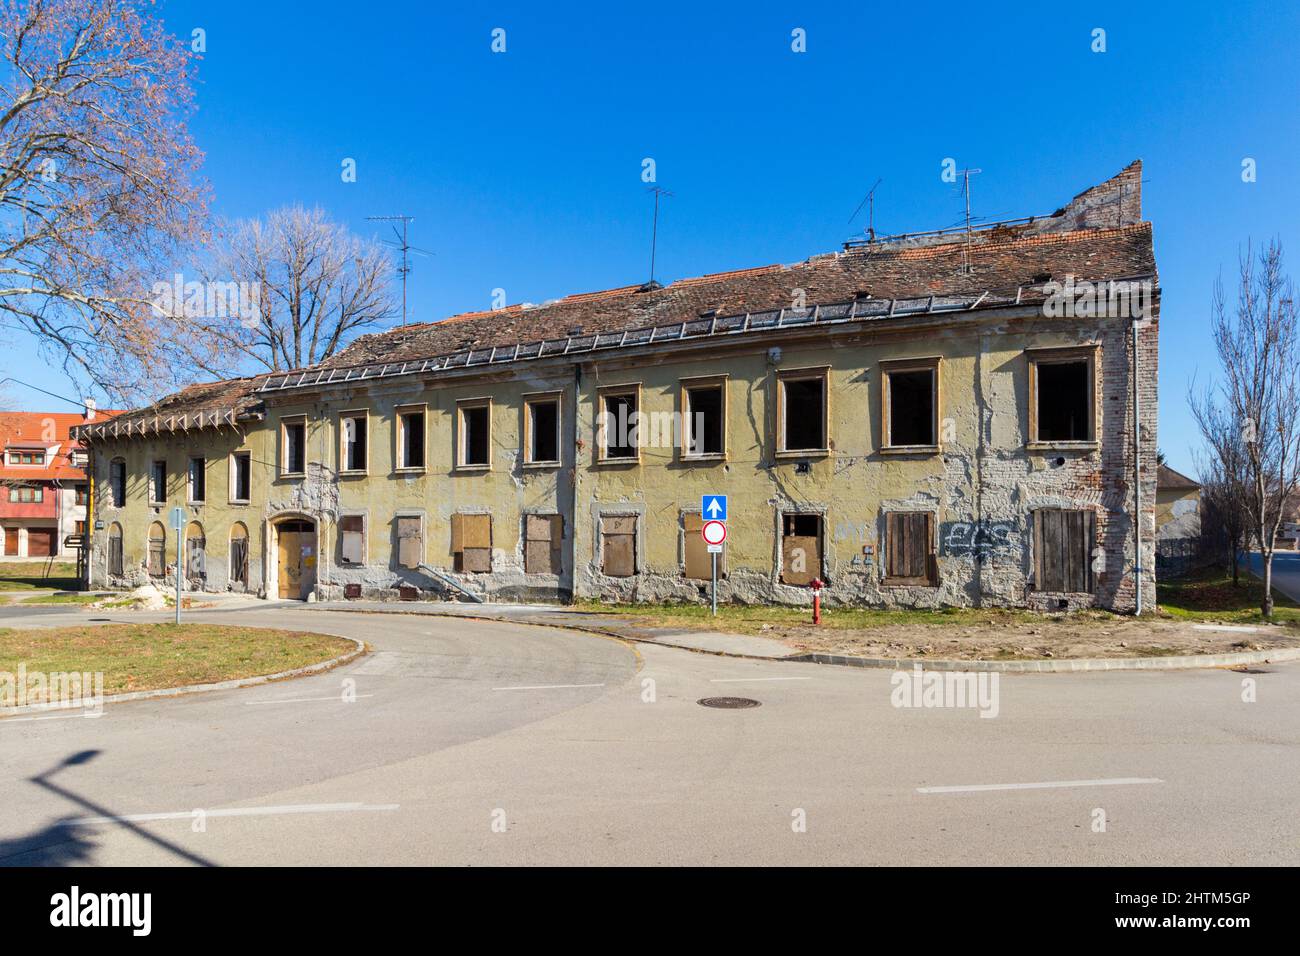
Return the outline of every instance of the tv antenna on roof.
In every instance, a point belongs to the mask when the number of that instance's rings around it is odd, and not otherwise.
[[[862,209],[864,205],[868,206],[869,218],[868,226],[866,232],[868,237],[868,241],[874,241],[875,237],[874,226],[874,193],[883,180],[878,178],[857,208],[856,208],[848,221],[850,225]]]
[[[654,212],[652,230],[652,245],[650,265],[649,287],[654,287],[655,283],[654,279],[657,245],[657,222],[659,209],[660,197],[671,197],[675,194],[656,185],[647,187],[647,191],[654,194]]]
[[[971,223],[970,176],[982,173],[982,169],[964,168],[961,172],[963,179],[962,192],[965,202],[965,222],[966,242],[963,248],[963,271],[968,273],[972,271],[969,259],[969,247],[971,240]]]
[[[396,240],[382,240],[384,244],[401,250],[401,265],[397,271],[402,281],[402,324],[405,325],[407,320],[407,279],[411,270],[408,263],[408,254],[413,253],[424,256],[430,256],[436,254],[426,250],[412,246],[408,243],[408,227],[415,217],[402,215],[392,215],[390,216],[372,216],[366,217],[368,221],[378,221],[401,222],[400,233],[395,225],[393,228]]]

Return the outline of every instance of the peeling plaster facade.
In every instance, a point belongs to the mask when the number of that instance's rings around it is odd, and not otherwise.
[[[91,585],[122,586],[146,580],[148,523],[167,520],[167,508],[146,502],[149,461],[164,456],[169,463],[168,506],[181,503],[205,531],[207,573],[194,587],[228,589],[231,527],[240,523],[250,537],[249,590],[275,597],[279,592],[277,529],[281,521],[308,522],[316,535],[311,594],[326,599],[419,597],[453,597],[447,579],[488,600],[707,601],[707,582],[686,577],[687,524],[706,492],[730,495],[729,536],[718,594],[721,602],[806,604],[809,588],[783,582],[782,524],[786,515],[817,515],[826,603],[891,607],[992,606],[1133,610],[1140,557],[1144,603],[1154,607],[1158,309],[1137,327],[1139,420],[1133,414],[1135,382],[1131,318],[1049,318],[1040,300],[1021,303],[1019,292],[1001,305],[829,326],[777,329],[725,340],[681,341],[618,350],[274,390],[252,379],[231,421],[157,437],[96,435],[92,441],[96,486]],[[605,388],[635,389],[641,414],[684,413],[683,383],[701,377],[722,378],[724,393],[724,452],[694,461],[676,445],[642,444],[634,462],[601,460],[597,418]],[[1049,349],[1082,349],[1093,355],[1092,436],[1088,441],[1031,442],[1031,357]],[[937,361],[938,442],[922,451],[887,448],[882,364],[906,359]],[[1036,583],[1035,512],[1056,508],[1093,515],[1090,592],[1045,591]],[[827,432],[824,451],[779,452],[781,376],[799,369],[826,370]],[[930,514],[933,579],[892,585],[884,573],[888,513],[900,511]],[[525,401],[541,392],[560,399],[558,463],[525,463]],[[525,571],[525,523],[528,515],[562,516],[558,574]],[[453,525],[456,515],[490,515],[490,572],[457,571]],[[462,467],[459,405],[489,402],[490,459],[486,467]],[[1070,230],[1103,228],[1088,217],[1125,214],[1113,180],[1083,195],[1064,211]],[[425,467],[398,468],[398,415],[416,406],[425,410]],[[606,575],[602,528],[632,519],[634,574]],[[367,451],[364,469],[342,469],[343,413],[366,415]],[[304,422],[307,466],[302,475],[285,476],[285,423]],[[230,456],[239,451],[252,456],[251,496],[245,504],[229,500]],[[208,474],[205,503],[186,503],[183,464],[193,454],[206,457]],[[340,522],[359,517],[364,528],[361,562],[345,562]],[[126,462],[127,503],[115,509],[105,485],[114,458]],[[418,520],[420,569],[399,562],[399,528],[414,528]],[[109,575],[107,533],[115,523],[123,529],[125,574]],[[1141,435],[1141,508],[1134,508],[1134,428]],[[1141,515],[1142,555],[1135,553],[1134,513]],[[1014,242],[1040,242],[1041,225]],[[168,564],[175,561],[174,532],[167,530]]]

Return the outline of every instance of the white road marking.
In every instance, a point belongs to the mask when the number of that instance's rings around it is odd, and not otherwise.
[[[65,714],[46,717],[33,717],[5,718],[0,720],[0,724],[7,723],[61,719],[88,718],[99,718],[103,716],[103,712],[91,712],[89,713]]]
[[[1041,789],[1071,788],[1101,786],[1147,784],[1156,784],[1165,782],[1158,778],[1111,778],[1103,779],[1024,783],[922,787],[916,788],[918,793],[946,793],[988,791]]]
[[[811,680],[811,677],[755,677],[751,678],[710,679],[710,682],[719,683],[742,682],[758,682]]]
[[[591,683],[587,684],[534,685],[499,687],[492,688],[493,691],[509,691],[532,690],[586,688],[603,687],[605,683]]]
[[[399,808],[398,804],[369,805],[358,802],[350,803],[293,805],[204,810],[200,808],[187,811],[76,818],[63,821],[64,826],[89,826],[122,823],[150,822],[182,819],[189,820],[198,812],[209,818],[318,813],[392,811]]]
[[[1192,629],[1216,631],[1241,632],[1254,632],[1260,630],[1257,627],[1240,625],[1236,626],[1232,625],[1202,624],[1195,624]]]
[[[350,702],[351,699],[356,699],[373,697],[373,694],[360,694],[346,700],[340,695],[334,695],[326,697],[311,698],[279,699],[260,701],[246,701],[244,705],[258,705],[287,703],[310,702],[325,702],[329,701],[344,702]]]

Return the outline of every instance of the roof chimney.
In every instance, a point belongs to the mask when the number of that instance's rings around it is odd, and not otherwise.
[[[84,420],[88,422],[93,421],[96,416],[96,400],[92,398],[86,398],[83,403],[84,408],[83,415]]]

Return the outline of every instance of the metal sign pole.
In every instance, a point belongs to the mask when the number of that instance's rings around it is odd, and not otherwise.
[[[181,624],[181,572],[184,542],[182,533],[177,533],[177,561],[175,571],[175,625]]]
[[[716,618],[717,610],[717,551],[711,553],[712,565],[712,615]]]

